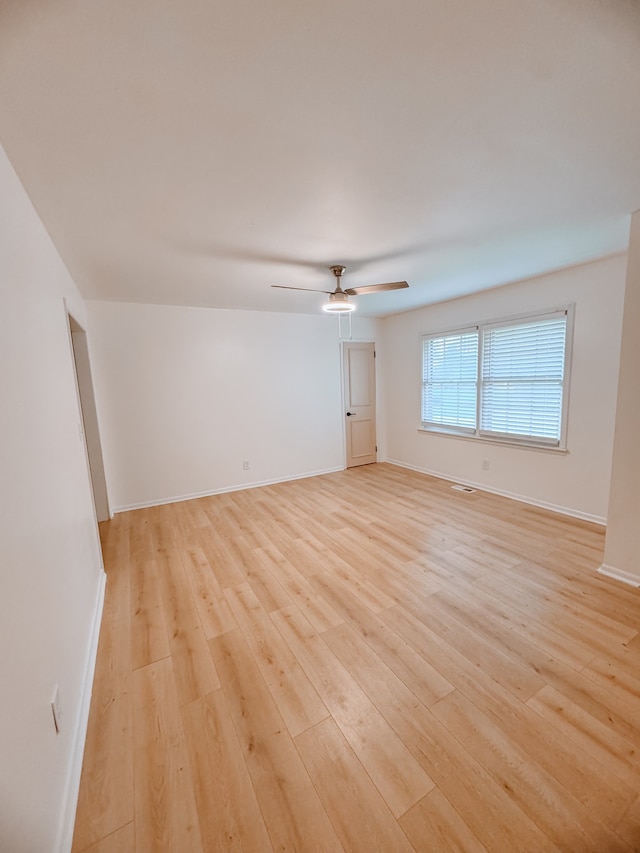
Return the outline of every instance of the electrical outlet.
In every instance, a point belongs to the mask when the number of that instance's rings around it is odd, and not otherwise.
[[[481,464],[482,471],[483,470],[489,470],[490,468],[490,463],[488,459],[482,459]]]
[[[250,470],[250,464],[249,460],[243,460],[242,465],[244,471],[246,471]]]
[[[59,686],[55,684],[51,705],[55,729],[56,733],[60,733],[61,729],[63,713],[59,695]]]

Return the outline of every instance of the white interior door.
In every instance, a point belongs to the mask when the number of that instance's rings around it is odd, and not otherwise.
[[[376,431],[375,380],[375,345],[371,343],[362,343],[344,342],[343,347],[343,383],[345,407],[345,423],[347,468],[377,462]]]

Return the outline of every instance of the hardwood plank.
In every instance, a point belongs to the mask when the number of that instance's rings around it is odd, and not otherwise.
[[[83,850],[134,819],[133,721],[130,688],[130,636],[128,620],[104,620],[101,629],[82,773],[77,807],[73,847],[73,853]]]
[[[614,644],[607,648],[602,656],[606,660],[611,663],[619,670],[637,681],[640,674],[640,652],[637,647],[632,645],[633,639],[628,644],[624,645]]]
[[[332,576],[340,587],[347,590],[375,614],[391,606],[395,603],[394,599],[387,595],[370,582],[368,574],[355,570],[343,557],[351,558],[353,562],[357,562],[356,552],[351,552],[346,547],[336,548],[335,553],[331,552],[326,553],[323,558],[323,571]],[[357,552],[360,556],[362,551]]]
[[[327,719],[297,737],[296,744],[344,849],[353,853],[377,851],[409,852],[414,849],[401,829],[390,810],[334,721]]]
[[[311,682],[255,595],[249,582],[225,591],[231,610],[242,629],[254,658],[291,735],[295,736],[329,716],[329,712]]]
[[[210,525],[210,519],[206,512],[207,498],[184,501],[182,506],[189,519],[190,526],[194,528],[208,528]]]
[[[236,491],[228,494],[228,506],[226,510],[234,535],[241,534],[251,549],[255,550],[263,545],[261,532],[257,525],[258,519],[255,496],[250,494],[246,491]]]
[[[457,691],[443,699],[432,708],[433,713],[488,771],[493,778],[541,830],[561,849],[571,853],[576,850],[598,853],[604,849],[611,852],[625,853],[626,846],[605,826],[593,820],[589,811],[575,799],[549,774],[471,702]]]
[[[635,853],[639,853],[640,849],[640,794],[635,801],[629,808],[618,824],[616,830],[619,835],[630,847]]]
[[[426,625],[471,662],[518,698],[526,700],[544,686],[544,680],[512,655],[506,654],[492,644],[467,629],[466,625],[449,615],[446,610],[439,607],[439,592],[429,600],[428,612],[416,607],[411,610]]]
[[[131,646],[132,668],[136,669],[168,656],[170,652],[167,631],[158,583],[159,575],[157,562],[152,560],[143,561],[131,560],[130,564],[131,608]]]
[[[102,538],[103,544],[103,559],[107,575],[105,600],[102,618],[103,622],[126,619],[130,616],[129,543],[130,530],[128,517],[116,516],[106,528]]]
[[[220,687],[219,679],[210,655],[207,643],[189,585],[177,552],[169,556],[161,556],[158,560],[158,576],[166,622],[168,630],[172,664],[174,669],[179,700],[181,704],[193,701]]]
[[[368,520],[364,522],[359,520],[357,516],[352,512],[349,517],[349,528],[360,532],[370,543],[373,551],[380,552],[400,561],[410,562],[420,555],[419,542],[414,545],[407,544],[403,537],[399,535],[400,531],[393,525],[386,524],[382,521],[372,526],[370,516],[365,516]],[[344,537],[345,545],[348,541],[348,537]]]
[[[238,631],[231,631],[211,640],[210,646],[222,679],[224,693],[273,847],[277,850],[306,850],[321,853],[342,850],[341,846],[299,755],[247,645]]]
[[[167,658],[135,671],[132,677],[134,704],[135,771],[135,832],[137,853],[165,853],[170,850],[179,850],[183,853],[203,853],[196,808],[188,766],[187,753],[171,659]]]
[[[347,740],[396,817],[402,814],[433,788],[434,784],[364,692],[330,651],[325,643],[297,608],[291,607],[272,613],[272,618],[314,685]]]
[[[264,521],[258,521],[257,525],[263,540],[263,546],[270,545],[282,552],[288,559],[295,560],[295,565],[299,567],[301,573],[306,577],[313,573],[314,567],[321,558],[323,553],[329,550],[327,546],[319,540],[301,523],[292,518],[290,513],[284,514],[279,500],[275,498],[272,503],[279,509],[279,513],[272,508],[265,501],[261,501],[256,504],[262,508],[266,508]],[[304,552],[304,560],[297,559],[290,554],[290,549],[297,553]]]
[[[453,686],[432,666],[407,643],[403,640],[380,619],[359,603],[357,599],[346,590],[342,588],[337,589],[323,573],[318,573],[313,579],[314,585],[343,617],[345,622],[359,634],[377,654],[421,701],[427,707],[453,690]]]
[[[610,637],[620,643],[628,643],[636,633],[637,611],[628,625],[627,609],[621,611],[620,602],[614,596],[605,597],[602,589],[590,589],[584,583],[577,589],[568,586],[558,579],[557,573],[545,569],[529,561],[504,568],[500,573],[501,582],[511,585],[519,593],[544,605],[561,620],[565,612],[575,616],[583,623],[588,621],[610,632]]]
[[[518,610],[514,610],[509,602],[504,602],[473,584],[458,579],[454,580],[441,579],[444,589],[435,595],[445,599],[451,594],[458,595],[464,598],[467,607],[482,610],[485,615],[525,638],[529,643],[543,649],[549,654],[562,661],[575,669],[581,669],[595,657],[596,652],[583,644],[571,639],[558,630],[561,626],[553,628],[533,620]]]
[[[423,850],[428,844],[432,850],[445,851],[449,853],[487,853],[487,848],[482,845],[440,790],[437,788],[432,791],[400,818],[400,823],[416,850]]]
[[[176,546],[179,544],[182,549],[197,545],[198,530],[193,524],[192,514],[188,505],[191,502],[181,501],[174,504],[167,513],[166,507],[163,511],[163,518],[167,521],[170,526]]]
[[[143,562],[152,558],[152,553],[154,549],[150,518],[151,509],[146,508],[115,516],[118,518],[122,517],[128,522],[129,532],[129,559]],[[110,561],[106,552],[104,555],[108,565]]]
[[[109,834],[90,846],[85,848],[77,853],[132,853],[135,848],[135,834],[134,823],[131,822]]]
[[[463,597],[444,592],[438,598],[438,606],[470,629],[476,635],[483,638],[505,653],[513,656],[522,664],[529,667],[532,671],[602,722],[609,725],[622,736],[636,742],[640,750],[640,729],[629,720],[628,704],[606,688],[560,661],[507,627],[494,620],[487,619],[484,612],[466,601]]]
[[[627,643],[627,647],[630,652],[635,656],[636,660],[640,661],[640,633],[638,633],[632,640]]]
[[[622,644],[633,637],[634,631],[618,623],[617,626],[612,620],[607,624],[604,619],[588,614],[576,615],[576,608],[569,605],[559,606],[554,600],[535,598],[531,595],[523,595],[522,591],[494,576],[485,576],[477,581],[478,586],[519,612],[543,625],[556,628],[562,634],[576,643],[587,647],[591,652],[592,657],[599,653],[606,653],[614,643]],[[585,634],[584,625],[588,620],[590,624],[590,632]]]
[[[222,588],[216,579],[215,574],[201,547],[197,546],[192,546],[180,552],[206,638],[210,639],[238,626],[232,614]]]
[[[539,563],[553,572],[571,588],[576,589],[582,587],[596,590],[601,594],[606,591],[618,601],[620,607],[627,605],[633,606],[637,601],[637,590],[603,575],[598,574],[594,571],[585,575],[585,564],[595,568],[601,564],[601,559],[587,561],[582,557],[569,554],[558,547],[561,543],[556,543],[556,547],[546,556],[540,559]]]
[[[270,612],[286,606],[293,601],[284,587],[269,570],[272,566],[272,562],[267,552],[263,547],[254,551],[254,561],[252,565],[247,571],[247,579],[252,589],[265,611]]]
[[[589,808],[604,815],[607,822],[617,821],[635,797],[635,792],[605,766],[595,763],[592,758],[577,751],[536,713],[476,667],[409,613],[398,608],[393,608],[383,614],[384,621],[394,628],[439,670],[447,673],[449,679],[454,686],[500,726],[507,735]]]
[[[351,560],[357,562],[360,554],[367,553],[367,579],[372,586],[386,597],[378,602],[374,602],[375,606],[389,606],[393,603],[405,603],[418,599],[426,602],[429,596],[441,588],[440,584],[421,567],[416,561],[408,563],[397,561],[377,549],[367,552],[367,548],[372,548],[372,540],[358,531],[346,530],[341,533],[345,540],[352,543]]]
[[[203,847],[207,851],[270,851],[272,848],[241,749],[222,691],[218,690],[181,708],[189,752],[195,798]]]
[[[634,710],[636,714],[640,713],[640,679],[623,670],[616,661],[609,660],[599,657],[590,662],[582,671],[587,676],[601,685],[606,686],[607,690],[616,695],[619,699],[627,704]]]
[[[263,565],[285,590],[290,598],[288,602],[296,604],[317,630],[321,632],[342,622],[342,618],[316,590],[313,586],[287,558],[274,547],[269,546],[260,550],[264,556]]]
[[[558,729],[564,737],[571,741],[583,752],[608,767],[631,787],[640,790],[640,753],[634,744],[622,737],[550,686],[546,686],[526,703]]]
[[[220,587],[224,589],[246,580],[246,574],[236,562],[236,558],[231,552],[225,539],[217,533],[213,526],[209,528],[198,529],[198,542],[211,568]],[[209,516],[209,509],[205,510]]]
[[[408,689],[380,662],[362,639],[345,625],[326,633],[332,648],[357,679],[398,734],[479,839],[491,849],[526,850],[554,850],[558,849],[510,799],[503,789],[427,709],[420,705]]]
[[[152,548],[154,558],[165,558],[174,556],[177,548],[175,537],[177,530],[177,525],[172,517],[172,511],[176,516],[176,523],[180,512],[179,505],[176,504],[173,509],[167,505],[152,507],[147,509]]]
[[[465,559],[469,565],[477,567],[481,576],[485,576],[488,571],[492,572],[498,570],[501,574],[518,564],[520,560],[519,555],[511,550],[507,549],[487,540],[475,539],[455,547],[452,551],[457,557]]]
[[[294,565],[301,577],[308,579],[318,571],[323,570],[325,566],[323,554],[327,553],[327,548],[302,529],[296,531],[289,537],[284,535],[279,524],[271,524],[262,530],[265,548],[275,548],[290,564]]]

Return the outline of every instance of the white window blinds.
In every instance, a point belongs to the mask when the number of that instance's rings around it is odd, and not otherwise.
[[[469,435],[477,438],[565,449],[572,330],[573,305],[545,313],[479,324],[475,327],[422,337],[422,376],[421,417],[422,427],[427,430]]]
[[[477,399],[478,351],[478,330],[474,329],[445,335],[424,338],[422,354],[422,424],[454,428],[458,430],[475,432],[477,424],[476,413]]]
[[[483,328],[482,333],[481,388],[480,403],[480,435],[530,439],[559,446],[562,426],[566,330],[566,311],[529,321]]]

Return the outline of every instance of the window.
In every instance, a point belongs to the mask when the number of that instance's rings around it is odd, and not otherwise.
[[[511,442],[558,447],[565,447],[569,335],[568,324],[570,308],[532,317],[483,324],[467,329],[422,338],[422,425],[425,429]]]
[[[478,329],[473,329],[425,339],[423,347],[423,375],[422,420],[425,425],[454,427],[464,431],[475,432],[477,423],[476,412],[478,357]]]

